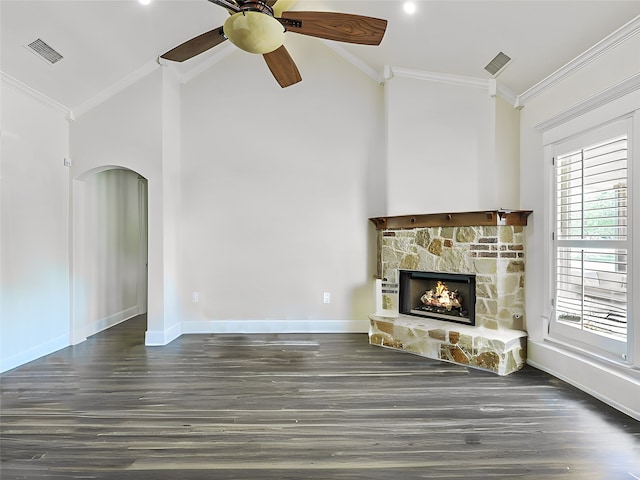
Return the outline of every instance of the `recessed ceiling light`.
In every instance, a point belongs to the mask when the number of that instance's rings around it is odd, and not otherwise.
[[[416,11],[416,4],[413,2],[408,1],[404,3],[403,6],[404,11],[408,14],[414,14]]]
[[[151,1],[151,0],[137,0],[143,5],[149,5]]]

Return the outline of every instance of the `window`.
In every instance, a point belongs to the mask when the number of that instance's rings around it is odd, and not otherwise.
[[[554,315],[550,322],[553,335],[626,359],[630,300],[628,293],[631,244],[628,223],[631,208],[627,203],[630,178],[628,160],[628,126],[626,121],[619,121],[554,145],[555,211],[554,248]]]

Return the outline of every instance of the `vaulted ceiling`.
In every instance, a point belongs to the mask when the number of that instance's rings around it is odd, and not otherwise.
[[[415,0],[416,12],[412,15],[405,13],[402,0],[300,0],[290,9],[297,10],[345,12],[388,19],[388,28],[381,45],[376,47],[340,43],[317,39],[372,77],[382,78],[386,66],[425,72],[488,79],[493,78],[484,68],[498,52],[504,52],[513,60],[497,77],[500,85],[517,95],[523,93],[640,15],[640,0]],[[5,77],[33,89],[68,108],[74,109],[154,64],[162,53],[189,39],[223,24],[228,15],[224,9],[205,0],[153,0],[146,6],[135,0],[87,0],[83,1],[35,0],[0,0],[1,57],[0,70]],[[182,64],[173,65],[183,75],[195,75],[204,69],[224,67],[224,63],[216,61],[228,55],[249,55],[226,42]],[[50,65],[25,46],[40,38],[61,54],[64,59]],[[291,32],[286,35],[285,46],[294,48],[300,37]],[[272,88],[280,89],[274,80]]]

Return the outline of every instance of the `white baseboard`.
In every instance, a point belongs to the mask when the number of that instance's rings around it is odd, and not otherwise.
[[[87,337],[103,331],[138,315],[139,313],[139,309],[138,304],[134,306],[111,315],[102,318],[88,324],[85,329],[86,335]]]
[[[369,320],[277,320],[261,319],[259,320],[226,320],[204,321],[188,321],[177,323],[163,331],[147,331],[145,335],[145,346],[165,346],[183,334],[234,333],[254,334],[275,333],[367,333],[369,329]],[[9,370],[66,347],[70,345],[68,335],[64,335],[32,348],[10,358],[0,360],[0,373]],[[93,335],[139,314],[136,306],[101,319],[87,326],[87,336]]]
[[[201,321],[182,321],[182,334],[229,333],[243,333],[247,334],[258,333],[367,333],[369,329],[369,320],[282,320],[261,319],[257,320],[223,320]]]
[[[145,346],[163,346],[168,344],[177,338],[183,333],[181,323],[177,323],[167,329],[162,331],[158,330],[154,331],[148,329],[145,334]]]
[[[600,364],[597,360],[586,358],[574,352],[565,350],[558,346],[542,342],[535,342],[529,341],[527,364],[552,375],[557,378],[581,390],[633,418],[640,421],[640,398],[637,393],[640,386],[640,381],[624,371],[624,367],[614,368],[610,365]]]
[[[0,358],[0,373],[7,371],[20,366],[44,356],[55,352],[65,347],[69,346],[69,334],[64,334],[41,344],[30,348],[18,354],[8,358]]]

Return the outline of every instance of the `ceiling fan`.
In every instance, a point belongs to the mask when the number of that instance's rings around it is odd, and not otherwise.
[[[283,44],[286,31],[342,42],[367,45],[379,45],[386,31],[387,21],[382,19],[344,13],[301,11],[282,11],[293,2],[289,0],[207,0],[228,10],[230,14],[224,25],[185,42],[162,55],[163,59],[180,62],[190,59],[228,40],[241,49],[251,53],[262,54],[271,72],[282,88],[292,85],[302,80],[297,67]]]

